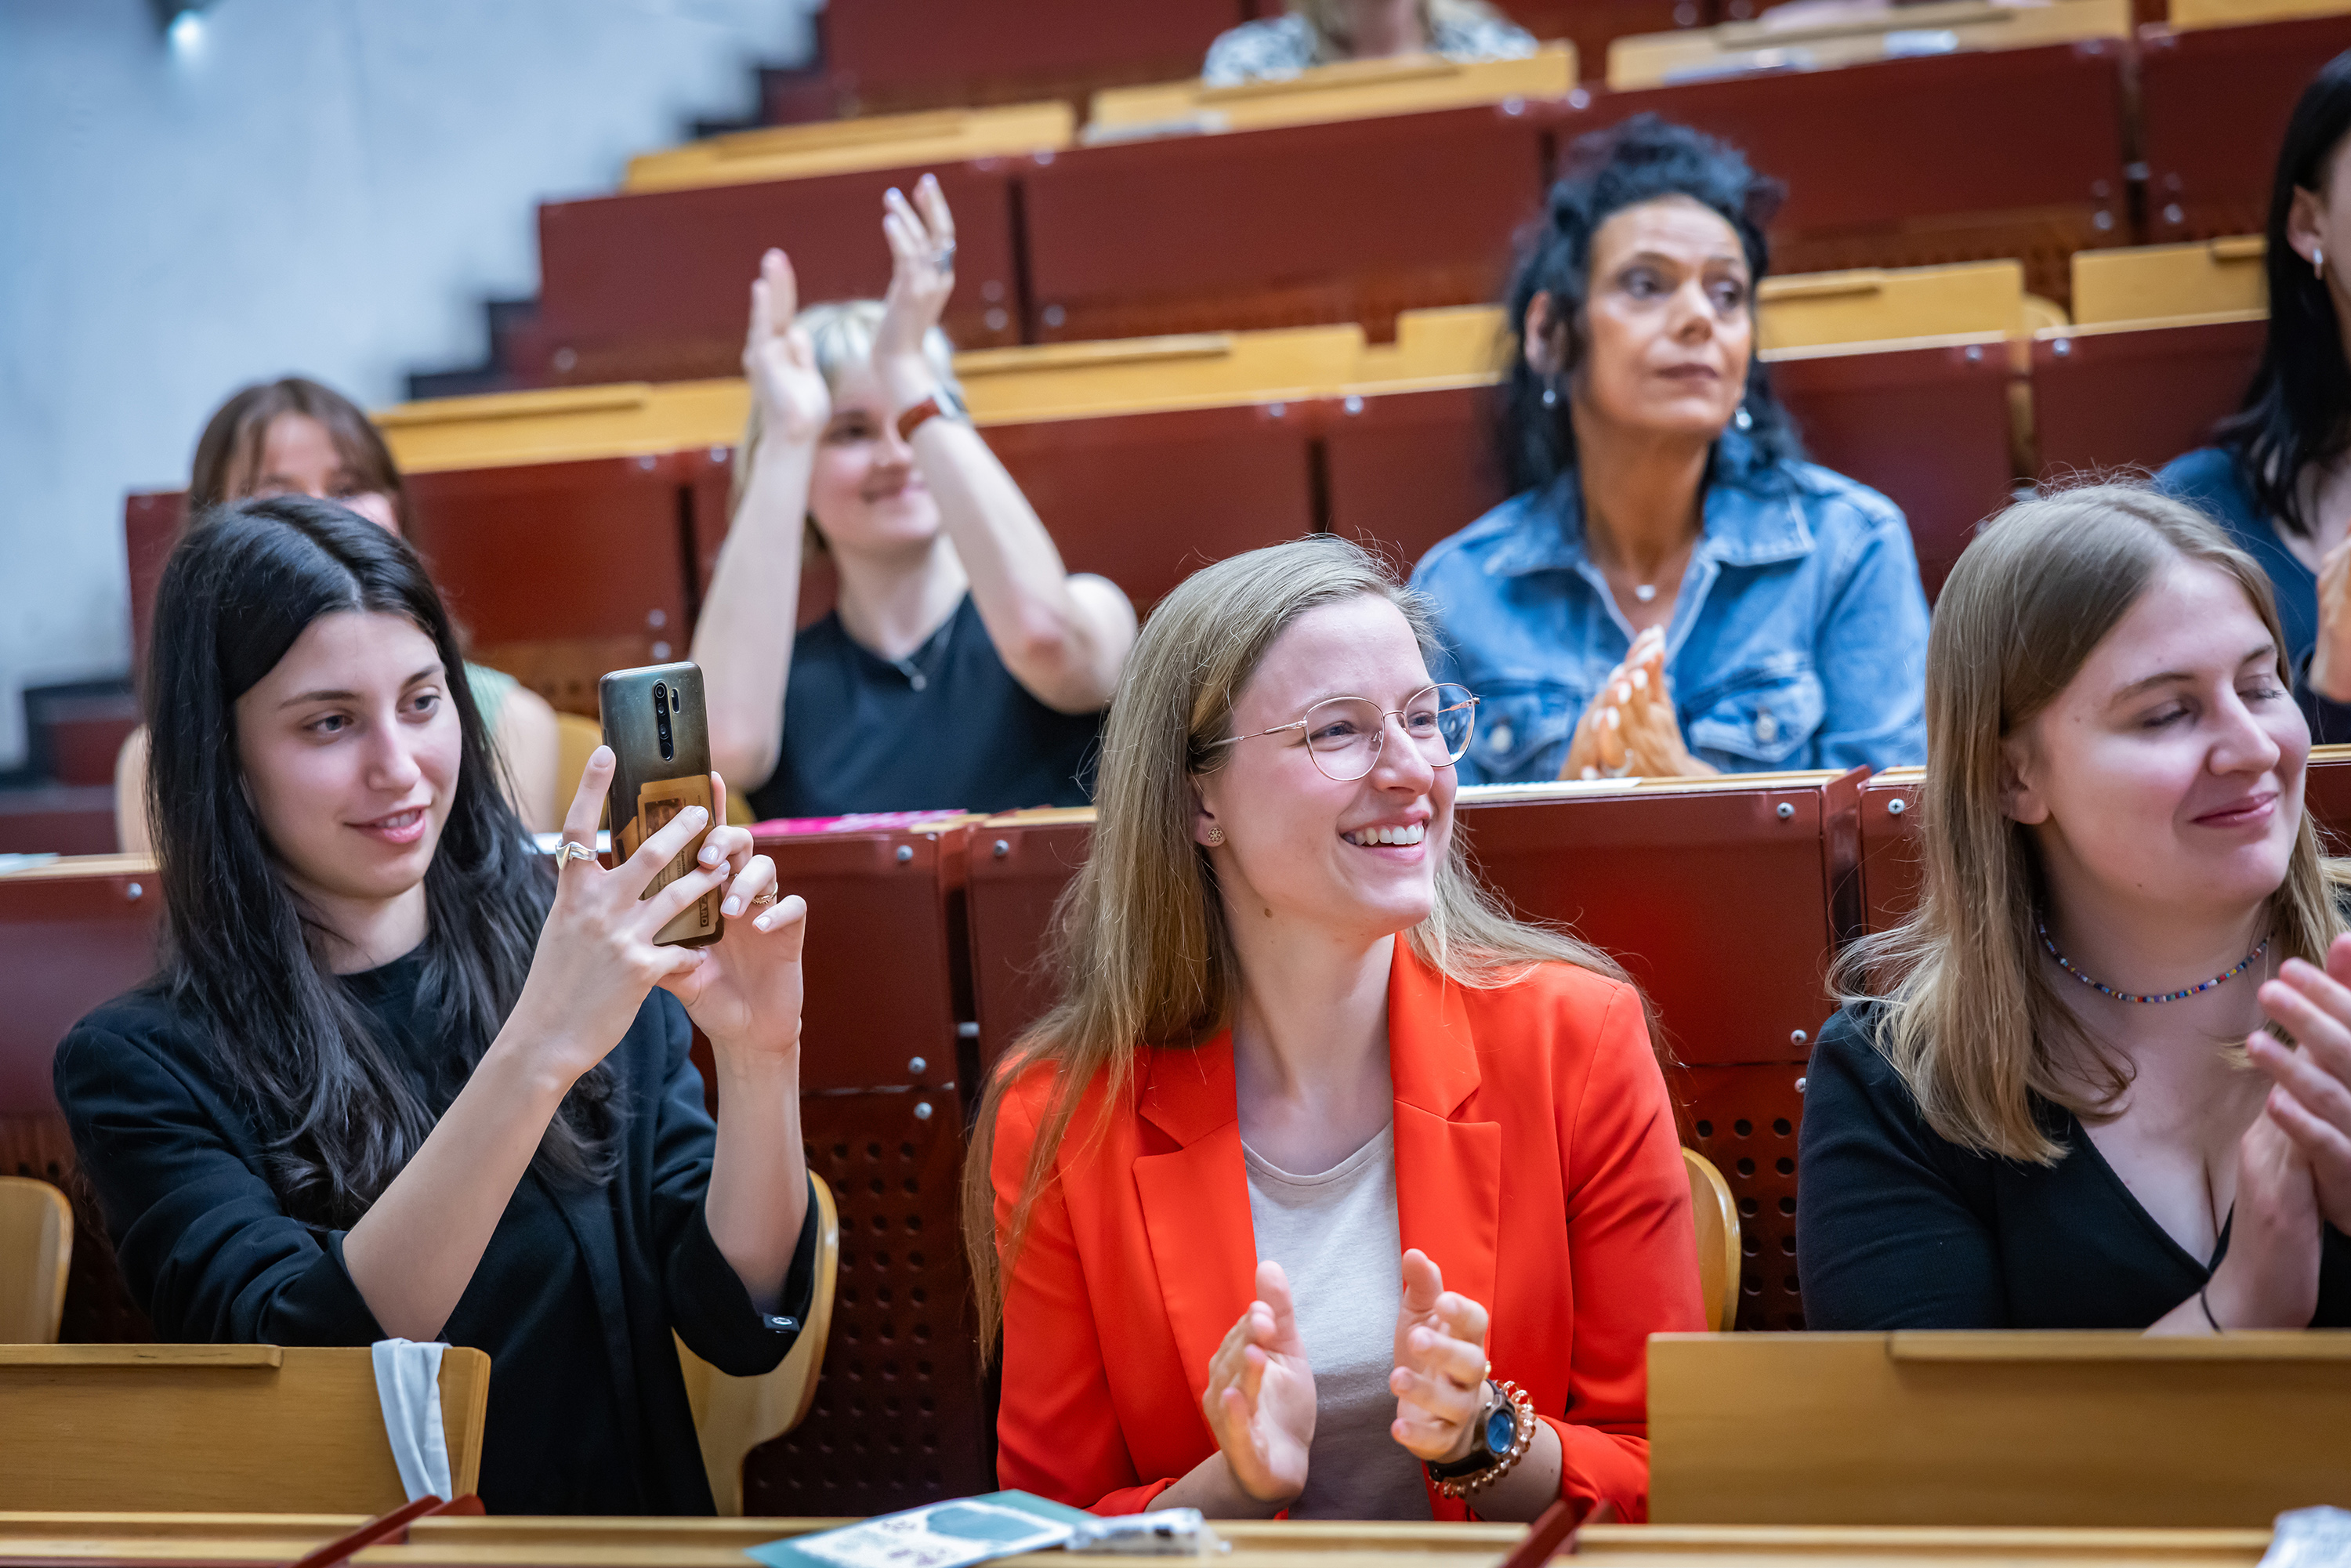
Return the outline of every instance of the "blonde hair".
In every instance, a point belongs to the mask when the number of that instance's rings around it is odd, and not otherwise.
[[[1927,1124],[1942,1138],[1970,1149],[2025,1163],[2053,1164],[2065,1154],[2033,1114],[2033,1095],[2092,1122],[2105,1117],[2130,1073],[2081,1029],[2039,960],[2036,930],[2045,895],[2032,835],[2003,809],[2003,743],[2048,706],[2167,566],[2181,559],[2223,570],[2238,583],[2280,649],[2280,680],[2291,684],[2271,586],[2262,569],[2197,510],[2140,484],[2099,484],[2015,504],[1987,525],[1954,567],[1935,608],[1926,662],[1928,763],[1919,801],[1922,896],[1909,919],[1846,950],[1830,980],[1842,1003],[1882,1000],[1874,1041],[1907,1082]],[[2314,827],[2305,809],[2283,883],[2271,899],[2273,956],[2320,962],[2342,927]]]
[[[1104,726],[1091,852],[1056,907],[1048,961],[1061,986],[1060,1000],[1008,1051],[987,1083],[963,1179],[964,1234],[975,1281],[985,1354],[1000,1325],[1005,1285],[1081,1096],[1100,1079],[1104,1116],[1131,1086],[1139,1050],[1197,1044],[1228,1025],[1241,977],[1209,859],[1193,840],[1194,779],[1224,765],[1233,702],[1285,628],[1315,607],[1371,595],[1398,607],[1426,651],[1434,645],[1427,607],[1355,544],[1318,535],[1228,559],[1192,575],[1155,609],[1127,662]],[[1405,935],[1416,956],[1456,983],[1481,988],[1507,985],[1541,963],[1567,962],[1624,981],[1616,962],[1571,935],[1515,921],[1471,875],[1458,831],[1436,872],[1433,910]],[[1040,1125],[1003,1247],[998,1249],[990,1170],[1000,1109],[1012,1082],[1034,1067],[1050,1069],[1055,1092]]]
[[[1322,65],[1352,57],[1348,0],[1288,0],[1288,12],[1304,19],[1315,36],[1314,64]],[[1439,23],[1467,26],[1509,20],[1486,0],[1417,0],[1422,25],[1433,37]]]
[[[794,328],[809,334],[817,368],[833,396],[838,397],[843,374],[852,368],[868,365],[884,307],[881,300],[855,299],[819,304],[806,308],[795,318]],[[739,508],[756,464],[763,415],[755,384],[745,432],[734,457],[726,514],[731,523]],[[924,353],[943,384],[962,399],[962,388],[955,373],[954,349],[943,330],[934,326],[924,337]],[[806,525],[805,546],[821,551],[825,545],[811,518]]]

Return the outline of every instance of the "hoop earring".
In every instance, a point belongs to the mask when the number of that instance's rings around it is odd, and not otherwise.
[[[1207,831],[1206,836],[1207,842],[1211,846],[1219,846],[1225,841],[1225,833],[1220,824],[1212,824]]]

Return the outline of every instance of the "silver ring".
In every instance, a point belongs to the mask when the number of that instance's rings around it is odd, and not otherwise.
[[[942,271],[951,270],[953,266],[956,252],[956,246],[951,243],[935,252],[932,258],[935,268]]]
[[[593,862],[598,858],[594,850],[572,841],[565,840],[559,842],[553,853],[559,875],[571,861],[575,860]]]

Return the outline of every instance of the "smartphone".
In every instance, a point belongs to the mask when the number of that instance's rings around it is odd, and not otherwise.
[[[695,868],[710,827],[716,825],[702,672],[690,661],[607,673],[598,684],[603,740],[613,749],[616,764],[609,792],[610,823],[616,863],[631,855],[651,836],[689,807],[701,806],[713,819],[654,877],[643,896],[649,897]],[[702,946],[717,941],[723,933],[722,892],[714,890],[664,925],[655,939],[658,944]]]

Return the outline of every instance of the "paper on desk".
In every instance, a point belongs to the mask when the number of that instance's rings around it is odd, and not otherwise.
[[[748,1555],[772,1568],[956,1568],[998,1557],[1063,1545],[1092,1515],[1020,1491],[1004,1491],[939,1503],[875,1518],[840,1529],[781,1540],[748,1549]]]
[[[2258,1568],[2351,1568],[2351,1512],[2335,1507],[2314,1507],[2283,1512],[2275,1517],[2273,1540]]]

